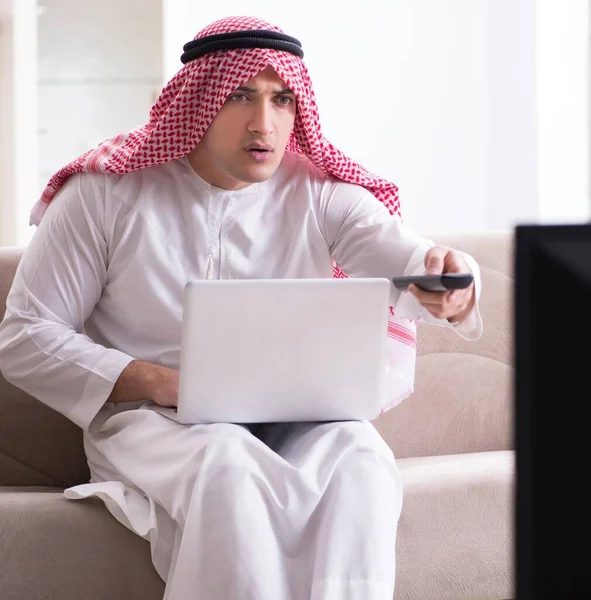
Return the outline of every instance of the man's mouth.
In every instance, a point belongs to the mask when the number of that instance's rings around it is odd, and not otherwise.
[[[267,160],[273,152],[273,148],[271,146],[262,144],[253,144],[246,147],[246,150],[253,159],[258,162],[263,162]]]
[[[272,146],[265,144],[253,144],[246,147],[247,151],[259,152],[269,152],[273,151],[273,150]]]

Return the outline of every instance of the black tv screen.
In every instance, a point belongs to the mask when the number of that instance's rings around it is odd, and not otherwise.
[[[516,227],[515,252],[514,332],[515,338],[514,428],[516,459],[515,542],[516,600],[554,600],[591,598],[591,420],[589,407],[591,403],[591,224],[585,225],[523,225]]]

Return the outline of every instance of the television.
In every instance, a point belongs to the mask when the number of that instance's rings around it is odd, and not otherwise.
[[[554,600],[591,598],[590,564],[591,558],[591,420],[588,416],[591,402],[591,224],[574,225],[518,225],[515,229],[514,355],[515,363],[514,398],[514,431],[516,468],[514,518],[516,600]]]

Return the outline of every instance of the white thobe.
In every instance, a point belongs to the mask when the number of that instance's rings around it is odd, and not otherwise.
[[[408,229],[365,189],[326,177],[302,157],[288,153],[271,179],[237,191],[222,190],[201,180],[185,158],[124,175],[80,174],[72,176],[52,201],[17,270],[0,331],[0,367],[6,379],[82,426],[92,482],[65,491],[68,498],[100,496],[117,519],[150,541],[154,566],[166,582],[166,600],[270,599],[392,600],[395,538],[402,497],[394,456],[372,425],[368,422],[275,424],[247,427],[235,424],[183,425],[152,410],[148,401],[116,406],[106,402],[118,377],[131,360],[138,359],[179,369],[183,290],[190,279],[285,278],[332,277],[332,259],[351,277],[382,277],[423,272],[423,258],[431,244]],[[450,327],[447,321],[433,318],[410,294],[391,289],[397,315]],[[483,326],[476,306],[468,319],[455,330],[468,339],[479,337]],[[477,264],[467,256],[476,280],[477,296],[481,288]]]

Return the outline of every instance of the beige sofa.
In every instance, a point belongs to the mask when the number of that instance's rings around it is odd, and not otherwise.
[[[511,422],[511,351],[512,237],[508,232],[440,237],[432,236],[436,242],[467,251],[480,262],[483,278],[482,311],[486,332],[479,342],[466,342],[453,332],[430,326],[419,326],[419,353],[416,391],[409,399],[376,421],[376,426],[394,451],[403,477],[405,493],[397,543],[397,579],[396,600],[504,600],[513,597],[512,538],[513,460]],[[155,600],[163,597],[163,584],[152,567],[148,544],[115,521],[98,501],[71,502],[62,497],[62,488],[88,480],[88,472],[81,443],[81,432],[71,422],[0,379],[0,600]],[[4,315],[6,297],[21,253],[18,249],[0,248],[0,318]]]

